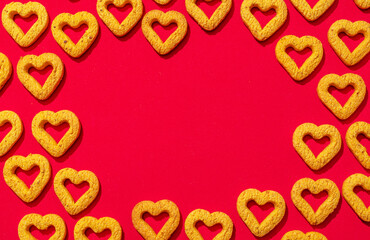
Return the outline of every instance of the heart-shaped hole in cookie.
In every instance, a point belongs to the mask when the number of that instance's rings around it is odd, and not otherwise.
[[[121,7],[117,7],[113,4],[108,5],[107,8],[110,13],[116,18],[119,23],[122,23],[131,12],[133,9],[132,5],[129,3],[128,2],[125,6]]]
[[[306,135],[303,139],[304,142],[309,148],[315,156],[316,158],[330,143],[330,138],[326,136],[320,139],[315,139],[311,136],[310,135]]]
[[[196,3],[197,6],[205,13],[208,18],[212,18],[211,17],[216,10],[221,4],[221,0],[197,0]]]
[[[28,31],[34,24],[38,19],[38,18],[36,14],[32,14],[32,15],[26,18],[21,17],[19,14],[16,14],[13,19],[16,24],[20,27],[24,34],[25,32],[25,35]]]
[[[48,66],[41,70],[37,70],[36,68],[32,67],[29,70],[29,74],[37,80],[40,84],[40,85],[44,85],[44,84],[51,73],[53,69],[53,67],[49,65],[50,66]]]
[[[323,191],[317,194],[313,194],[308,190],[304,190],[301,195],[306,202],[309,203],[309,204],[316,213],[317,210],[327,198],[328,196],[328,195],[327,191]]]
[[[154,22],[152,25],[153,30],[155,31],[163,42],[165,42],[172,33],[176,31],[177,27],[177,25],[176,23],[172,23],[167,26],[164,26],[157,22]]]
[[[88,191],[90,187],[88,182],[85,181],[79,184],[73,184],[70,179],[66,179],[66,180],[64,183],[65,186],[72,196],[75,202],[79,199],[80,199],[82,195]]]
[[[203,238],[204,239],[214,239],[214,237],[222,231],[222,226],[221,224],[217,224],[210,227],[206,226],[203,222],[199,221],[200,222],[197,222],[195,227],[199,232]]]
[[[63,32],[71,39],[74,44],[77,44],[78,42],[82,37],[85,33],[88,28],[88,25],[86,24],[81,24],[79,27],[75,28],[71,27],[72,26],[67,25],[63,27]]]
[[[152,216],[152,215],[146,212],[143,216],[143,220],[149,224],[156,234],[160,233],[159,232],[168,220],[169,218],[169,214],[165,212],[163,212],[156,216]]]
[[[368,191],[366,191],[363,187],[359,186],[356,186],[353,191],[363,202],[366,207],[369,207],[370,205],[370,190]]]
[[[257,20],[260,24],[262,29],[276,16],[276,12],[275,9],[271,9],[265,12],[261,11],[258,7],[255,7],[251,9],[251,12],[253,15]]]
[[[111,231],[108,229],[106,229],[100,233],[96,233],[90,228],[88,228],[85,233],[86,237],[88,237],[89,240],[109,240],[109,239],[111,236]]]
[[[54,226],[50,226],[45,230],[41,230],[34,226],[31,226],[30,230],[29,230],[33,237],[35,237],[35,239],[42,240],[46,240],[51,238],[55,233],[55,228]]]
[[[309,7],[314,8],[314,6],[320,1],[318,0],[304,0],[311,6]]]
[[[274,210],[274,206],[273,204],[269,202],[263,205],[259,205],[254,201],[252,200],[247,203],[247,206],[256,218],[259,223],[260,223]]]
[[[286,53],[293,59],[299,69],[303,64],[312,54],[312,49],[308,47],[305,48],[301,51],[296,51],[293,47],[289,47],[286,49]]]
[[[357,47],[364,39],[364,35],[361,33],[359,33],[353,36],[350,36],[343,32],[340,32],[338,35],[339,37],[345,44],[350,51],[353,52]]]
[[[34,183],[34,181],[39,174],[40,172],[40,168],[37,166],[35,166],[31,169],[26,171],[22,169],[19,166],[16,170],[15,173],[18,177],[19,178],[26,184],[29,189],[31,185],[32,184]]]
[[[53,124],[47,123],[44,126],[44,127],[47,133],[54,138],[56,142],[59,142],[69,129],[70,127],[68,123],[64,122],[57,126],[51,125]]]
[[[329,87],[328,92],[340,103],[342,107],[345,105],[349,98],[354,92],[355,90],[353,86],[349,85],[343,89],[337,89],[336,87],[332,86]]]
[[[370,149],[370,139],[368,138],[363,134],[359,134],[357,137],[357,139],[360,143],[362,145],[367,149]]]
[[[10,122],[6,122],[1,126],[0,127],[0,141],[11,131],[12,127],[11,123]]]

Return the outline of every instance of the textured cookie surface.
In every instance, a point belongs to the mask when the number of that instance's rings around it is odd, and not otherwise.
[[[359,121],[352,124],[348,129],[346,135],[346,141],[347,145],[356,158],[364,168],[369,169],[370,169],[370,157],[367,151],[366,147],[365,147],[359,142],[357,138],[359,135],[363,135],[367,138],[370,139],[370,125],[366,122]]]
[[[163,55],[167,54],[173,50],[184,38],[187,32],[188,25],[185,17],[181,13],[174,11],[169,11],[165,13],[161,11],[157,10],[153,10],[145,14],[142,21],[142,31],[147,40],[158,53],[158,54]],[[153,30],[152,25],[154,22],[158,22],[163,26],[167,26],[172,23],[176,23],[177,29],[169,36],[165,42],[163,42],[156,32]]]
[[[98,194],[100,187],[99,180],[93,172],[85,170],[77,171],[71,168],[64,168],[59,171],[56,175],[54,179],[54,189],[55,193],[68,213],[71,215],[75,215],[81,212],[87,208],[94,200]],[[73,198],[70,193],[65,186],[65,182],[68,178],[73,184],[77,185],[86,182],[89,184],[89,189],[75,202]]]
[[[354,0],[354,1],[358,7],[362,9],[366,9],[370,8],[370,0]]]
[[[160,5],[165,5],[169,4],[172,0],[155,0],[153,1]]]
[[[4,27],[12,38],[22,47],[27,47],[33,44],[41,35],[46,29],[48,25],[49,21],[49,17],[47,12],[44,6],[37,2],[30,2],[23,4],[19,2],[11,2],[5,6],[2,12],[2,23]],[[38,16],[37,20],[28,31],[26,35],[22,30],[14,21],[14,16],[19,15],[23,18],[27,18],[34,14]]]
[[[70,111],[66,110],[62,110],[57,112],[47,111],[42,111],[37,114],[33,119],[32,124],[32,132],[34,137],[47,152],[51,155],[55,157],[60,157],[69,149],[79,136],[81,127],[79,120],[75,114]],[[57,126],[63,123],[69,123],[69,129],[58,143],[46,132],[45,127],[45,123],[49,123],[54,126]]]
[[[255,189],[247,189],[240,194],[237,200],[237,210],[241,218],[253,234],[258,237],[263,237],[276,227],[280,223],[283,218],[285,214],[286,209],[286,205],[284,200],[282,196],[278,193],[274,191],[269,190],[262,192]],[[260,224],[254,215],[247,206],[249,201],[253,201],[257,204],[261,206],[271,202],[274,206],[274,209]]]
[[[91,229],[96,233],[100,233],[107,229],[109,229],[111,233],[109,240],[121,240],[122,238],[122,229],[119,223],[114,219],[109,217],[105,217],[98,219],[97,219],[93,217],[88,216],[81,218],[76,224],[74,230],[74,238],[80,240],[86,240],[90,239],[85,235],[85,233],[87,229]]]
[[[341,136],[339,132],[334,126],[325,124],[326,125],[317,126],[312,123],[304,123],[297,127],[293,134],[293,146],[296,151],[309,167],[314,170],[319,170],[332,160],[337,154],[340,151],[342,144]],[[315,156],[303,140],[304,137],[308,135],[317,140],[328,136],[330,140],[330,144],[316,157]]]
[[[75,58],[79,57],[86,52],[88,48],[92,45],[95,40],[97,36],[99,31],[99,27],[98,23],[96,19],[92,14],[88,12],[83,11],[75,14],[63,13],[60,14],[53,20],[51,28],[53,37],[66,53]],[[88,28],[83,35],[76,44],[64,33],[63,28],[68,25],[73,28],[78,28],[83,24],[87,24]]]
[[[342,61],[344,63],[348,66],[352,66],[356,64],[362,60],[370,51],[370,24],[364,21],[360,21],[352,22],[344,19],[336,21],[332,24],[328,32],[328,39],[329,43],[335,52]],[[362,34],[364,37],[363,41],[351,52],[343,41],[339,38],[339,33],[344,33],[351,37],[355,36],[358,34]]]
[[[295,230],[285,233],[281,240],[327,240],[327,238],[323,235],[321,233],[315,232],[308,232],[305,234],[302,232],[298,230]]]
[[[30,154],[26,157],[20,156],[13,156],[8,159],[5,163],[3,171],[4,179],[6,183],[13,191],[19,198],[28,203],[34,201],[41,193],[49,181],[51,174],[51,168],[49,162],[46,158],[41,155],[37,154]],[[29,171],[36,166],[39,168],[39,174],[29,188],[16,174],[16,170],[19,168],[25,171]]]
[[[177,228],[179,224],[180,220],[180,213],[178,208],[174,202],[167,200],[161,200],[155,203],[150,201],[143,201],[136,204],[132,211],[132,222],[135,228],[145,240],[168,240]],[[157,234],[153,230],[148,223],[143,220],[143,216],[146,212],[153,216],[157,216],[162,213],[167,213],[169,216],[168,220]]]
[[[327,11],[333,4],[336,0],[321,0],[317,1],[317,2],[313,8],[308,4],[306,0],[290,0],[291,2],[298,11],[309,21],[314,21],[317,19]]]
[[[141,0],[97,0],[97,11],[99,16],[105,24],[112,32],[115,36],[121,37],[127,34],[138,22],[141,18],[143,14],[143,5]],[[128,4],[132,5],[132,10],[124,20],[120,24],[111,12],[106,8],[112,4],[118,8],[122,8]]]
[[[346,201],[360,218],[364,221],[366,222],[370,222],[370,207],[367,207],[361,199],[357,195],[354,191],[354,188],[358,186],[362,187],[365,191],[370,191],[370,177],[364,175],[359,173],[349,176],[343,183],[342,192],[344,197]]]
[[[233,231],[233,223],[231,219],[227,214],[220,212],[215,212],[211,213],[205,210],[201,209],[196,209],[190,213],[187,217],[185,221],[185,232],[187,236],[190,240],[203,240],[203,238],[197,229],[195,225],[199,222],[203,222],[207,227],[211,227],[219,223],[222,227],[222,230],[212,240],[228,240],[232,237]]]
[[[63,240],[66,238],[67,230],[64,220],[59,216],[55,214],[48,214],[43,216],[38,214],[33,213],[27,215],[23,217],[19,223],[18,228],[18,236],[20,240],[37,240],[30,232],[30,228],[33,226],[40,230],[47,230],[49,226],[54,226],[55,231],[54,235],[49,238],[49,240]]]
[[[275,50],[276,57],[280,64],[281,64],[294,80],[299,81],[303,80],[307,77],[314,71],[321,61],[323,56],[323,49],[322,45],[320,41],[314,37],[310,36],[304,36],[300,38],[293,35],[287,35],[280,39],[277,44]],[[297,64],[294,61],[287,53],[286,50],[288,48],[292,48],[296,51],[301,51],[307,48],[311,48],[312,52],[311,56],[304,62],[302,66],[298,68]]]
[[[320,179],[316,181],[309,178],[302,178],[295,183],[291,191],[291,197],[293,202],[295,206],[311,225],[318,225],[324,222],[327,217],[335,210],[338,205],[340,197],[340,192],[335,183],[328,179]],[[302,196],[302,191],[307,190],[313,194],[318,194],[324,191],[326,191],[328,195],[327,199],[323,202],[315,212],[312,208]]]
[[[1,90],[11,76],[12,72],[12,65],[7,56],[2,53],[0,53],[0,92]]]
[[[254,37],[259,41],[265,41],[277,31],[285,22],[287,18],[288,12],[286,4],[283,0],[244,0],[241,6],[241,10],[240,11],[242,19],[244,23],[248,28]],[[272,9],[276,12],[276,16],[272,19],[262,28],[258,21],[251,12],[253,8],[257,8],[263,12],[266,12]]]
[[[64,65],[60,58],[56,55],[52,53],[45,53],[38,56],[34,55],[27,55],[23,57],[22,56],[18,62],[17,69],[17,74],[19,79],[26,89],[36,98],[40,100],[45,100],[50,97],[59,84],[63,77],[64,73]],[[33,67],[39,70],[43,70],[48,66],[52,66],[53,70],[52,71],[43,85],[42,85],[33,77],[29,73],[29,69]]]
[[[209,19],[206,14],[202,11],[202,9],[197,6],[196,3],[197,0],[185,0],[185,3],[186,9],[189,14],[204,30],[211,31],[215,29],[225,18],[228,14],[231,8],[232,4],[232,0],[221,0],[221,3]]]
[[[334,74],[329,74],[323,77],[320,81],[317,88],[317,92],[320,99],[327,108],[337,117],[342,120],[349,118],[356,110],[365,98],[366,92],[366,85],[360,75],[349,73],[341,76]],[[343,107],[329,92],[329,88],[334,87],[338,89],[343,89],[351,85],[354,89],[354,91]]]
[[[5,155],[13,146],[19,139],[21,136],[23,132],[23,125],[21,120],[17,114],[11,111],[1,111],[0,114],[0,127],[7,123],[9,123],[12,125],[12,129],[7,133],[0,143],[0,157]]]

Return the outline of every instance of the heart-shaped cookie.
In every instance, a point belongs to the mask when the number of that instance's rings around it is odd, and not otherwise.
[[[259,41],[265,41],[277,31],[285,22],[287,18],[288,12],[286,4],[283,0],[244,0],[241,6],[241,11],[240,9],[242,19],[244,23],[250,31],[255,38]],[[267,23],[263,29],[259,22],[254,16],[251,11],[254,8],[258,8],[261,12],[266,12],[272,9],[276,12],[276,16]]]
[[[97,196],[99,192],[100,187],[99,180],[93,172],[85,170],[77,171],[71,168],[64,168],[59,171],[55,176],[54,181],[54,190],[57,196],[66,210],[70,215],[75,215],[81,212],[89,206],[94,200]],[[73,198],[70,193],[65,186],[65,182],[68,178],[73,184],[77,185],[86,182],[89,184],[89,189],[75,202]]]
[[[295,183],[291,191],[291,198],[295,206],[311,225],[318,225],[325,221],[325,220],[336,208],[339,202],[340,197],[340,193],[338,188],[335,183],[328,179],[320,179],[316,181],[309,178],[302,178]],[[312,208],[302,196],[302,191],[307,190],[313,194],[319,194],[320,192],[327,191],[328,195],[327,199],[320,205],[316,212]]]
[[[23,132],[23,125],[21,120],[17,114],[11,111],[1,111],[0,114],[0,127],[9,122],[12,126],[12,128],[7,134],[1,141],[0,144],[0,157],[5,155],[13,146],[19,139],[21,136]]]
[[[75,14],[63,13],[60,14],[53,20],[51,28],[52,32],[54,38],[57,42],[63,49],[66,53],[75,58],[79,57],[86,52],[88,48],[92,45],[95,40],[97,36],[99,31],[99,27],[98,23],[96,19],[92,14],[88,12],[83,11]],[[73,28],[78,28],[83,24],[87,24],[88,28],[84,34],[79,40],[76,45],[64,32],[63,29],[67,25]]]
[[[207,31],[211,31],[215,29],[225,18],[228,14],[231,8],[232,4],[232,0],[221,0],[221,4],[218,7],[214,12],[210,18],[208,18],[206,14],[196,5],[196,0],[185,0],[185,3],[186,9],[188,13],[198,24],[200,26],[205,30]],[[204,0],[208,2],[213,1],[214,0]]]
[[[87,229],[91,229],[96,233],[100,233],[107,229],[109,229],[111,233],[109,240],[121,240],[122,238],[122,229],[119,223],[119,222],[114,219],[109,217],[105,217],[98,219],[97,219],[93,217],[87,216],[82,218],[76,223],[76,224],[74,228],[74,238],[80,240],[86,240],[90,239],[85,235],[85,233]]]
[[[340,150],[342,145],[342,141],[341,136],[338,130],[334,126],[326,124],[318,126],[312,123],[304,123],[297,127],[293,134],[293,146],[296,151],[308,166],[313,170],[319,170],[332,160],[337,154]],[[317,140],[325,137],[329,137],[330,143],[316,158],[315,156],[303,140],[303,138],[308,135]]]
[[[64,65],[60,58],[56,55],[52,53],[45,53],[38,56],[34,55],[27,55],[23,57],[22,56],[18,62],[17,69],[17,74],[19,79],[26,89],[36,98],[40,100],[45,100],[50,97],[59,84],[64,74]],[[29,74],[29,70],[32,66],[38,70],[42,70],[48,66],[52,66],[53,70],[43,85],[43,86],[33,77]]]
[[[168,240],[177,228],[179,224],[180,220],[180,213],[178,208],[174,202],[167,200],[161,200],[155,203],[150,201],[143,201],[136,204],[132,211],[132,222],[135,228],[145,240]],[[143,216],[146,212],[153,216],[157,216],[162,213],[166,213],[170,216],[167,221],[159,232],[156,234],[149,224],[143,220]]]
[[[361,134],[365,136],[366,138],[370,139],[370,125],[366,122],[359,121],[352,124],[348,129],[346,135],[346,141],[347,145],[356,158],[364,168],[369,169],[370,169],[370,157],[368,153],[366,148],[358,141],[357,137]]]
[[[314,71],[321,61],[323,56],[323,49],[322,44],[319,40],[314,37],[310,36],[304,36],[300,38],[293,35],[287,35],[280,39],[277,44],[275,50],[276,57],[280,64],[281,64],[294,80],[299,81],[303,80],[308,76]],[[286,53],[286,49],[291,47],[296,51],[301,51],[307,48],[311,48],[312,52],[311,56],[306,60],[299,69],[297,65],[291,57]]]
[[[365,10],[366,9],[370,8],[370,1],[368,0],[354,0],[355,4],[360,8]]]
[[[333,4],[336,0],[319,0],[312,9],[306,0],[290,0],[291,2],[298,11],[309,21],[314,21],[316,20],[328,10]]]
[[[187,236],[190,240],[199,240],[203,239],[203,238],[197,229],[195,225],[199,222],[203,222],[207,227],[211,227],[219,223],[222,227],[222,231],[215,236],[212,240],[228,240],[232,237],[233,231],[233,223],[230,217],[226,214],[222,212],[215,212],[211,213],[205,210],[201,209],[196,209],[190,213],[186,219],[185,224],[185,232]]]
[[[41,193],[49,181],[51,174],[51,168],[49,162],[46,158],[41,155],[37,154],[30,154],[26,157],[20,156],[13,156],[8,159],[5,163],[3,171],[4,179],[6,183],[21,200],[28,203],[34,201]],[[30,187],[30,189],[16,174],[16,170],[19,168],[25,171],[30,171],[35,166],[39,166],[39,173],[38,175]]]
[[[342,192],[344,197],[346,201],[360,218],[364,221],[366,222],[370,222],[370,207],[366,207],[363,201],[358,196],[355,192],[354,194],[354,188],[358,186],[362,187],[365,191],[370,191],[370,177],[358,173],[350,176],[343,182]]]
[[[20,240],[36,240],[30,232],[30,228],[33,226],[40,230],[47,230],[51,226],[55,227],[55,232],[53,236],[48,239],[51,240],[63,240],[66,238],[67,230],[64,220],[59,216],[55,214],[48,214],[43,216],[35,213],[31,213],[23,217],[19,223],[18,228],[18,235]]]
[[[0,92],[1,90],[10,77],[12,73],[12,65],[7,56],[2,53],[0,53]]]
[[[286,205],[284,200],[282,196],[277,192],[269,190],[262,192],[255,189],[247,189],[240,194],[237,200],[237,210],[241,218],[253,234],[258,237],[263,237],[276,227],[284,217],[286,209]],[[271,202],[274,206],[274,209],[260,224],[254,215],[247,206],[249,201],[254,201],[261,206]]]
[[[155,0],[153,1],[160,5],[166,5],[172,1],[173,0]]]
[[[366,92],[366,86],[361,76],[352,73],[348,73],[341,76],[334,74],[329,74],[323,77],[320,81],[317,88],[317,92],[320,99],[327,108],[337,117],[342,120],[349,118],[356,110],[365,98]],[[330,87],[334,87],[338,89],[343,89],[348,86],[352,86],[354,88],[354,92],[343,107],[328,91]]]
[[[47,12],[44,6],[37,2],[30,2],[23,4],[19,2],[11,2],[5,6],[2,12],[2,23],[4,27],[11,37],[22,47],[27,47],[33,44],[42,34],[46,29],[48,25],[49,21],[49,17]],[[22,30],[14,21],[14,16],[19,15],[23,18],[27,18],[34,14],[37,15],[38,19],[28,31],[25,35]]]
[[[143,5],[141,0],[97,0],[97,11],[99,16],[105,24],[111,31],[115,36],[121,37],[127,34],[138,22],[141,18],[143,14]],[[113,14],[108,11],[107,7],[112,4],[118,8],[122,8],[128,4],[132,5],[132,10],[124,20],[120,24]]]
[[[370,51],[370,24],[364,21],[360,21],[352,22],[344,19],[336,21],[332,24],[328,32],[328,39],[329,43],[335,52],[342,61],[344,63],[348,66],[352,66],[356,64],[362,60]],[[339,38],[339,33],[344,33],[347,35],[352,37],[358,34],[363,34],[364,38],[362,42],[351,52],[343,41]]]
[[[188,25],[185,17],[181,13],[174,11],[169,11],[165,13],[159,10],[152,10],[145,14],[142,21],[142,31],[144,35],[148,41],[152,46],[160,55],[164,55],[170,52],[182,41],[185,36],[187,32]],[[155,22],[159,22],[163,26],[167,26],[173,23],[177,23],[177,28],[168,38],[164,43],[153,29],[151,25]]]
[[[76,115],[72,112],[67,110],[63,110],[58,112],[46,111],[42,111],[37,114],[33,119],[32,124],[32,132],[34,137],[45,150],[51,155],[55,157],[59,157],[63,155],[73,144],[79,136],[81,127],[79,120]],[[70,128],[69,129],[58,143],[47,133],[44,127],[46,123],[50,123],[51,125],[56,126],[60,125],[63,123],[68,123]]]
[[[302,232],[298,230],[295,230],[285,233],[281,240],[327,240],[327,238],[323,235],[321,233],[315,232],[308,232],[305,234]]]

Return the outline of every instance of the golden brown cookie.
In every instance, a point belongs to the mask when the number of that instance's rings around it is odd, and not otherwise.
[[[370,222],[370,207],[367,207],[354,191],[354,188],[358,186],[362,187],[365,191],[370,191],[370,177],[364,175],[359,173],[350,176],[343,182],[343,186],[342,189],[343,196],[348,204],[350,205],[353,210],[362,220],[366,222]]]
[[[370,0],[354,0],[355,4],[360,8],[365,10],[366,9],[370,8]]]
[[[308,232],[305,234],[302,232],[298,230],[295,230],[285,233],[281,240],[327,240],[327,238],[323,235],[321,233],[315,232]]]
[[[181,13],[174,11],[169,11],[165,13],[159,10],[152,10],[145,14],[142,21],[142,31],[144,35],[148,41],[152,46],[160,55],[164,55],[170,52],[182,41],[185,36],[187,32],[188,25],[185,17]],[[177,28],[168,38],[164,43],[153,29],[151,25],[155,22],[159,22],[163,26],[167,26],[172,23],[176,23]]]
[[[328,179],[320,179],[316,181],[309,178],[302,178],[295,183],[291,191],[291,197],[293,202],[295,206],[311,225],[318,225],[325,221],[326,218],[335,210],[338,205],[340,197],[340,193],[338,188],[335,183]],[[302,191],[307,190],[313,194],[319,194],[320,192],[327,191],[328,195],[327,199],[323,202],[315,212],[312,208],[302,196]]]
[[[225,19],[229,12],[232,6],[232,0],[221,0],[221,3],[209,19],[206,14],[202,11],[202,9],[197,6],[196,3],[197,0],[185,0],[185,3],[186,9],[188,13],[198,24],[200,26],[205,30],[207,31],[211,31],[213,30]],[[214,0],[205,0],[209,2]]]
[[[27,47],[33,44],[42,34],[47,28],[49,21],[49,17],[47,12],[44,6],[37,2],[30,2],[23,4],[19,2],[11,2],[5,6],[2,12],[2,23],[4,27],[11,37],[22,47]],[[26,35],[22,30],[14,21],[14,16],[19,15],[23,18],[27,18],[34,14],[37,15],[37,20],[29,30]]]
[[[334,126],[325,124],[325,125],[316,126],[315,124],[311,123],[304,123],[297,127],[293,134],[293,146],[296,151],[309,167],[313,170],[319,170],[332,160],[337,154],[340,150],[342,145],[342,141],[341,136],[338,130]],[[328,136],[330,140],[330,144],[316,157],[315,156],[303,140],[303,138],[308,135],[317,140]]]
[[[160,5],[166,5],[172,1],[173,0],[155,0],[153,1]]]
[[[342,120],[349,118],[356,110],[365,98],[366,92],[366,86],[361,76],[352,73],[348,73],[341,76],[334,74],[329,74],[323,77],[320,81],[317,88],[317,92],[320,99],[327,108],[337,117]],[[343,107],[329,92],[329,87],[334,87],[338,89],[343,89],[351,85],[354,88],[354,92]]]
[[[286,209],[286,205],[283,197],[277,192],[269,190],[262,192],[255,189],[247,189],[240,194],[237,200],[237,210],[241,218],[253,234],[258,237],[262,237],[266,235],[278,225],[284,217]],[[260,206],[264,205],[268,203],[272,203],[275,208],[260,224],[254,215],[247,206],[249,201],[254,201]]]
[[[304,36],[300,38],[293,35],[287,35],[280,39],[277,44],[275,50],[276,57],[279,62],[295,81],[301,81],[307,77],[314,71],[321,61],[323,56],[323,49],[322,45],[320,41],[314,37],[310,36]],[[312,52],[311,56],[306,60],[300,68],[299,68],[290,56],[286,53],[286,49],[291,47],[296,51],[301,51],[307,48],[311,48]]]
[[[18,62],[17,69],[17,74],[19,79],[26,89],[36,98],[40,100],[45,100],[50,97],[59,84],[63,77],[64,73],[64,65],[60,58],[56,54],[50,53],[45,53],[38,56],[34,55],[27,55],[23,57],[22,56]],[[29,70],[32,66],[38,70],[43,70],[48,66],[52,66],[53,69],[43,86],[33,77],[29,74]]]
[[[352,66],[356,64],[362,60],[370,51],[370,24],[364,21],[360,21],[352,22],[344,19],[336,21],[332,24],[328,32],[328,39],[329,43],[335,52],[342,61],[344,63],[348,66]],[[339,38],[339,33],[344,33],[349,36],[352,37],[358,34],[364,34],[364,40],[351,52],[343,41]]]
[[[233,223],[230,217],[226,214],[222,212],[215,212],[211,213],[205,210],[201,209],[196,209],[189,214],[185,221],[185,232],[189,240],[203,240],[203,238],[197,229],[195,225],[199,222],[203,222],[207,227],[211,227],[218,224],[222,225],[222,230],[212,240],[228,240],[232,237],[233,231]]]
[[[23,132],[23,124],[21,120],[17,114],[11,111],[1,111],[0,114],[0,127],[9,122],[12,126],[12,128],[7,134],[1,141],[0,144],[0,157],[5,155],[14,145],[19,139],[21,136]]]
[[[178,208],[174,202],[167,200],[161,200],[155,203],[150,201],[144,201],[140,202],[133,208],[132,213],[132,222],[135,228],[145,240],[168,240],[177,228],[179,224],[180,220],[180,213]],[[160,231],[156,234],[149,224],[143,220],[143,216],[146,212],[153,216],[157,216],[162,213],[167,213],[169,216],[169,218]]]
[[[66,238],[67,230],[64,220],[59,216],[55,214],[48,214],[43,216],[35,213],[31,213],[23,217],[19,223],[18,228],[18,235],[20,240],[36,240],[30,232],[30,228],[33,226],[40,230],[47,230],[49,226],[54,226],[55,231],[54,235],[49,238],[49,240],[63,240]]]
[[[54,181],[54,190],[57,196],[66,210],[70,215],[75,215],[81,212],[87,208],[94,200],[97,196],[99,192],[100,187],[99,180],[93,172],[85,170],[77,171],[71,168],[64,168],[59,171],[55,176]],[[77,185],[86,182],[89,184],[89,189],[75,202],[73,198],[67,189],[64,184],[68,178],[73,184]]]
[[[63,49],[66,53],[75,58],[79,57],[86,52],[88,48],[92,45],[95,40],[97,36],[99,31],[99,27],[98,23],[96,19],[92,14],[88,12],[83,11],[75,14],[63,13],[60,14],[53,20],[51,28],[52,32],[54,38],[57,42]],[[73,28],[77,28],[84,24],[85,24],[89,27],[84,34],[79,40],[76,45],[64,32],[62,28],[68,25]]]
[[[366,148],[358,141],[357,137],[361,134],[365,136],[366,138],[370,139],[370,124],[360,121],[352,124],[348,129],[346,135],[346,141],[347,145],[353,154],[363,167],[367,169],[370,169],[370,157],[368,153]]]
[[[0,92],[1,90],[11,76],[12,72],[12,65],[7,56],[2,53],[0,53]]]
[[[87,229],[91,229],[96,233],[100,233],[107,229],[109,229],[111,233],[109,240],[121,240],[122,238],[122,229],[119,223],[119,222],[114,219],[109,217],[105,217],[98,219],[97,219],[93,217],[87,216],[82,218],[76,223],[76,224],[74,228],[74,239],[82,240],[86,240],[90,239],[85,235],[85,233]]]
[[[121,37],[125,35],[138,23],[141,18],[143,14],[143,5],[141,0],[97,0],[97,11],[99,16],[105,24],[111,31],[115,36]],[[112,4],[118,8],[122,8],[128,4],[132,5],[132,10],[124,20],[120,24],[112,13],[108,11],[107,7]]]
[[[287,18],[288,12],[286,4],[283,0],[244,0],[241,6],[241,10],[240,11],[242,19],[244,23],[248,28],[254,37],[259,41],[265,41],[277,31],[285,22]],[[263,29],[258,21],[250,11],[254,8],[258,8],[261,12],[266,12],[272,9],[276,12],[276,16],[267,23]]]
[[[298,11],[309,21],[314,21],[316,20],[322,15],[332,6],[335,1],[336,0],[321,0],[317,1],[317,2],[313,8],[308,4],[306,0],[290,0],[291,2]]]
[[[47,111],[42,111],[37,114],[33,119],[32,124],[32,132],[34,137],[45,150],[51,155],[55,157],[59,157],[63,155],[73,144],[77,139],[80,133],[81,126],[79,120],[76,115],[72,112],[67,110],[62,110],[57,112]],[[47,133],[44,127],[46,123],[50,123],[51,125],[56,126],[60,125],[63,123],[69,123],[69,129],[58,143]]]
[[[25,202],[29,203],[35,200],[41,193],[49,181],[51,174],[51,168],[49,162],[46,158],[41,155],[37,154],[30,154],[26,157],[20,156],[13,156],[8,159],[5,163],[3,171],[4,179],[6,183],[19,198]],[[29,188],[16,174],[16,170],[19,168],[25,171],[30,171],[35,166],[39,166],[39,174]]]

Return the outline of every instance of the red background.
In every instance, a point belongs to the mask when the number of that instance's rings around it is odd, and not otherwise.
[[[196,208],[228,213],[235,225],[233,239],[253,239],[254,237],[239,217],[236,208],[236,198],[246,188],[278,191],[286,201],[287,211],[283,221],[272,232],[262,239],[280,239],[285,232],[297,229],[303,231],[318,231],[330,239],[366,239],[370,233],[369,224],[362,222],[342,198],[336,211],[321,225],[313,228],[297,210],[290,199],[290,189],[299,178],[328,178],[334,181],[340,190],[345,178],[354,173],[370,174],[356,160],[344,142],[340,154],[321,171],[315,173],[307,167],[292,147],[291,139],[295,128],[302,123],[331,124],[338,128],[343,140],[347,129],[354,121],[368,121],[370,114],[367,96],[357,112],[346,121],[338,120],[320,101],[316,92],[317,83],[326,74],[335,73],[340,75],[351,72],[361,75],[369,87],[368,56],[356,66],[348,67],[343,64],[328,44],[326,34],[331,24],[338,19],[369,20],[369,11],[360,10],[352,1],[336,1],[324,16],[312,23],[307,22],[287,0],[289,16],[285,24],[273,37],[262,43],[255,40],[240,18],[241,0],[234,0],[230,14],[214,32],[204,32],[187,13],[183,1],[175,0],[164,8],[149,0],[144,0],[145,12],[153,9],[176,10],[186,15],[189,26],[188,32],[183,42],[168,56],[162,57],[155,52],[142,34],[139,23],[126,37],[116,38],[103,23],[96,13],[96,1],[89,0],[71,1],[67,0],[53,1],[39,0],[48,10],[51,21],[61,12],[75,13],[84,10],[95,15],[100,25],[100,33],[91,48],[79,59],[70,58],[54,40],[49,27],[36,43],[28,48],[20,48],[1,26],[0,33],[0,51],[9,57],[14,70],[20,57],[29,54],[56,53],[65,63],[65,76],[54,94],[46,101],[38,101],[23,87],[15,73],[0,92],[0,110],[11,110],[19,114],[24,124],[24,134],[8,154],[0,158],[0,167],[12,155],[42,154],[50,161],[53,176],[62,168],[71,167],[77,170],[87,169],[95,173],[100,180],[101,190],[95,202],[85,212],[73,217],[66,212],[53,191],[52,179],[38,199],[30,204],[23,203],[1,179],[0,239],[17,239],[17,225],[23,216],[30,213],[48,214],[53,213],[60,215],[67,223],[68,239],[73,239],[73,226],[82,216],[113,217],[121,223],[125,239],[142,239],[131,224],[131,210],[139,201],[169,199],[178,204],[182,220],[172,239],[186,239],[183,226],[186,216]],[[52,158],[37,142],[31,134],[31,120],[41,110],[59,111],[63,109],[72,110],[79,118],[82,125],[81,135],[71,149],[61,158]],[[315,72],[303,82],[295,82],[277,62],[274,51],[277,41],[286,34],[315,36],[323,43],[325,57]],[[210,239],[221,229],[213,228],[209,232],[204,226],[199,228],[206,238]],[[325,146],[308,139],[308,143],[316,154]],[[57,138],[61,137],[66,128],[47,129]],[[148,218],[149,222],[158,230],[165,220]],[[271,208],[264,212],[256,206],[251,207],[261,220]],[[361,41],[342,38],[352,49]],[[72,189],[74,196],[81,195],[88,186]],[[120,21],[130,9],[122,12],[111,9]],[[272,17],[256,12],[258,19],[265,22]],[[325,199],[308,197],[308,201],[317,205]],[[37,173],[32,175],[18,174],[30,183]],[[369,195],[363,191],[359,194],[369,206]],[[199,5],[209,13],[218,6]],[[300,63],[310,52],[302,56],[290,53]],[[33,72],[33,76],[46,79],[48,70],[42,76]],[[348,92],[340,98],[343,103],[350,96]],[[2,127],[1,138],[10,127]],[[1,10],[10,1],[1,1]],[[106,240],[109,233],[98,235]],[[31,25],[16,19],[20,25]],[[77,39],[81,32],[73,35],[72,39]],[[361,143],[370,147],[365,138]],[[67,33],[72,35],[70,28]]]

